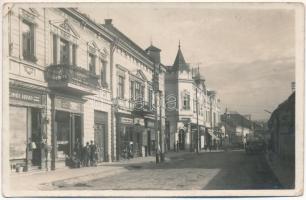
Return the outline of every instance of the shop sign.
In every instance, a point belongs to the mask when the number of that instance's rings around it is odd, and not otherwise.
[[[61,110],[65,110],[75,112],[82,112],[82,104],[78,102],[73,101],[73,100],[62,98],[55,98],[55,108]]]
[[[24,91],[16,89],[10,88],[9,95],[10,98],[13,99],[27,102],[37,104],[42,104],[42,95],[40,94],[33,93],[28,91]]]
[[[144,123],[144,119],[140,118],[134,118],[134,124],[137,124],[142,126],[146,125]]]
[[[120,122],[123,124],[133,124],[133,120],[131,118],[121,117]]]
[[[150,128],[154,128],[155,127],[155,123],[152,121],[147,121],[147,127]]]

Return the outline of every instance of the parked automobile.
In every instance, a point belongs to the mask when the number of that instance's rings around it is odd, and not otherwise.
[[[246,144],[245,149],[246,153],[264,153],[266,150],[266,143],[264,139],[264,138],[254,135],[256,136],[251,136],[247,137],[246,142]]]

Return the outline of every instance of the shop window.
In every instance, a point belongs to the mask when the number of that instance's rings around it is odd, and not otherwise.
[[[89,64],[88,62],[89,70],[90,72],[94,74],[96,74],[96,56],[94,54],[90,53],[89,54],[89,59],[88,57]]]
[[[34,47],[35,43],[34,38],[34,24],[31,23],[27,21],[23,20],[22,27],[22,50],[23,58],[28,61],[34,62],[38,61],[37,60],[35,56],[35,51]]]

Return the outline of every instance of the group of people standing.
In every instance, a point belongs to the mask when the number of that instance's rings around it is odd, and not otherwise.
[[[98,149],[96,145],[91,139],[90,143],[88,142],[87,141],[85,146],[82,146],[80,142],[77,139],[75,146],[74,152],[72,157],[71,160],[70,166],[74,168],[85,167],[93,166],[97,166],[98,154]]]

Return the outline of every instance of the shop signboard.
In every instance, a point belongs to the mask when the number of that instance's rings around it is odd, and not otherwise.
[[[55,108],[59,110],[62,110],[70,112],[75,112],[79,113],[83,112],[83,108],[82,103],[75,101],[71,99],[65,98],[56,97],[55,100]]]
[[[154,121],[149,121],[148,119],[147,123],[147,127],[150,128],[155,128],[155,124]]]
[[[21,101],[36,104],[43,104],[43,102],[44,98],[43,98],[42,94],[38,94],[33,92],[23,90],[12,88],[10,88],[9,93],[10,100],[11,99],[17,100]]]
[[[122,117],[121,116],[120,121],[123,125],[124,124],[132,125],[133,123],[133,119],[132,118]]]
[[[134,124],[140,125],[142,126],[146,125],[144,123],[144,119],[140,118],[134,118]]]

